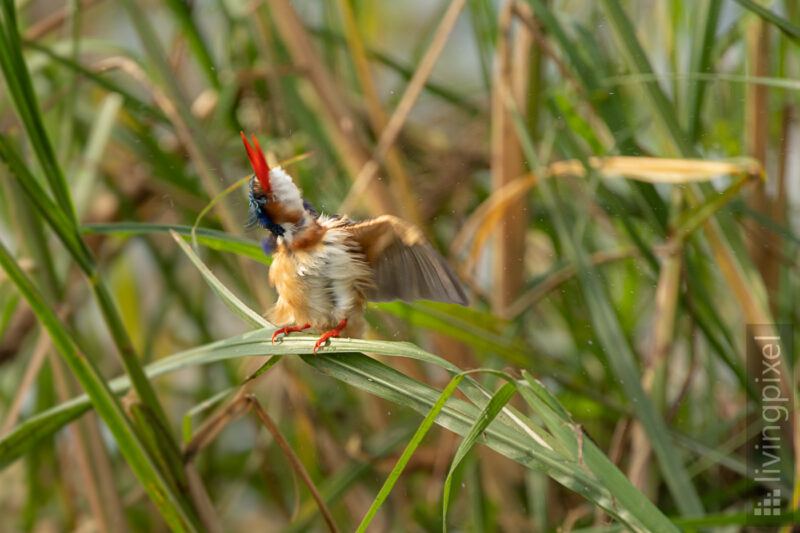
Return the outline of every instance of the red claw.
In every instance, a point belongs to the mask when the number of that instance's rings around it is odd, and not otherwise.
[[[329,339],[333,337],[339,337],[341,332],[347,325],[347,320],[343,319],[334,329],[326,332],[319,338],[315,344],[313,351],[314,355],[316,355],[317,349]]]
[[[271,340],[273,345],[276,337],[281,334],[287,334],[290,332],[298,332],[302,331],[311,327],[310,324],[306,324],[300,327],[294,326],[285,327],[278,329],[273,333]]]

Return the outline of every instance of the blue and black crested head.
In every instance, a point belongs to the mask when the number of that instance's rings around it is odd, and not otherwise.
[[[302,227],[308,211],[304,203],[300,192],[290,176],[279,166],[270,168],[254,135],[252,146],[242,132],[242,138],[255,174],[249,183],[250,225],[257,225],[269,230],[274,236],[287,238],[287,231]]]
[[[249,182],[249,215],[247,227],[252,227],[259,226],[268,230],[276,237],[284,235],[285,231],[281,225],[276,223],[271,220],[268,214],[268,198],[254,175]]]

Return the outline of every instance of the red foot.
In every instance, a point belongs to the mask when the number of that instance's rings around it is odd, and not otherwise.
[[[318,339],[314,347],[313,352],[316,356],[317,349],[330,338],[335,337],[339,337],[340,332],[347,326],[347,320],[343,319],[334,329],[326,332]]]
[[[286,327],[281,328],[275,331],[272,336],[272,343],[274,344],[276,337],[281,334],[287,334],[290,332],[298,332],[302,331],[311,327],[310,324],[306,324],[300,327],[296,326]]]

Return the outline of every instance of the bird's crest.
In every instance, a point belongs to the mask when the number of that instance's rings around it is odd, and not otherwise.
[[[243,132],[240,133],[253,169],[264,193],[268,193],[271,191],[270,178],[270,169],[268,165],[255,135],[251,136],[255,148],[251,146]]]
[[[243,132],[240,133],[254,171],[255,175],[250,181],[250,220],[269,230],[276,236],[282,236],[288,240],[291,236],[287,234],[290,228],[287,224],[295,228],[291,231],[295,233],[301,229],[306,213],[301,193],[293,181],[290,175],[283,170],[281,166],[269,167],[255,135],[251,136],[253,144],[249,143]]]

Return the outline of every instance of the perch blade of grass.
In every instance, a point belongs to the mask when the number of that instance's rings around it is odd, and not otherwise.
[[[346,339],[332,339],[331,345],[324,350],[337,352],[336,357],[311,356],[316,339],[308,336],[290,337],[277,344],[270,343],[271,329],[261,329],[186,351],[160,360],[147,367],[148,375],[152,377],[177,371],[188,366],[203,365],[235,358],[274,355],[307,354],[305,361],[327,374],[398,404],[410,407],[424,415],[428,414],[441,392],[410,378],[354,351],[413,358],[439,366],[457,376],[461,369],[408,343]],[[613,503],[601,485],[596,484],[578,464],[564,461],[564,456],[551,451],[554,447],[550,437],[544,432],[535,439],[504,413],[500,413],[487,430],[487,444],[502,454],[530,468],[542,469],[557,481],[601,506],[611,515],[638,530],[640,523],[651,524],[655,531],[672,531],[667,526],[668,522],[658,510],[642,503],[643,496],[638,493],[640,499],[635,507],[620,509],[621,502]],[[87,410],[91,405],[86,397],[82,396],[23,422],[9,434],[0,438],[0,465],[7,465],[33,444],[31,440],[44,438]],[[464,436],[481,413],[478,407],[451,398],[452,406],[444,406],[438,423]],[[491,394],[481,388],[467,375],[461,383],[462,390],[482,408]],[[129,387],[128,377],[120,377],[108,383],[114,392],[121,393]]]
[[[581,466],[542,446],[506,424],[498,417],[486,430],[486,439],[483,443],[505,456],[531,468],[542,470],[559,483],[588,499],[636,531],[645,531],[634,517],[635,510],[621,509],[605,488],[590,476]],[[341,354],[336,357],[305,358],[309,363],[326,373],[351,385],[399,404],[406,406],[426,415],[439,396],[440,392],[360,354]],[[437,423],[461,436],[466,435],[481,412],[471,404],[451,399],[452,407],[448,407],[450,403],[443,409]],[[664,525],[670,523],[655,507],[647,510],[653,521],[661,520]],[[657,531],[675,531],[662,527]]]
[[[148,365],[147,372],[150,378],[177,371],[188,366],[209,364],[235,358],[264,355],[303,354],[312,354],[316,338],[308,336],[294,336],[286,338],[275,344],[271,343],[272,328],[256,330],[172,355]],[[10,433],[0,438],[0,465],[6,464],[18,457],[24,443],[23,435],[45,437],[83,412],[89,406],[85,395],[62,405],[34,416],[21,424]],[[453,376],[460,373],[461,369],[444,359],[424,351],[412,344],[404,342],[387,342],[358,339],[332,339],[331,344],[321,349],[330,352],[350,352],[357,351],[392,356],[406,357],[441,367]],[[483,389],[468,375],[462,384],[462,390],[476,405],[483,406],[490,394]],[[131,386],[127,375],[112,380],[109,384],[114,392],[123,392]],[[546,440],[546,433],[539,437]]]

